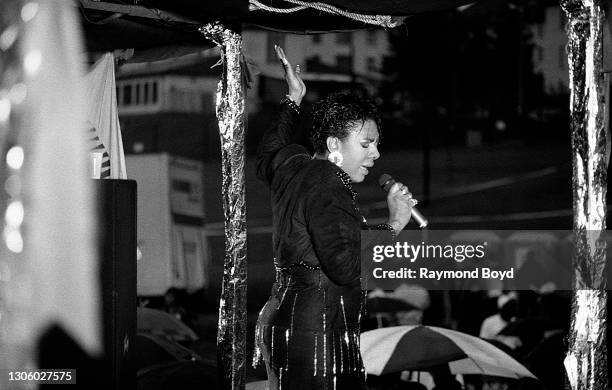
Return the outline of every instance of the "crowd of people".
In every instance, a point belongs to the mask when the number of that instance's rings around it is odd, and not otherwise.
[[[405,372],[381,377],[369,376],[368,381],[371,389],[417,389],[421,385],[429,389],[458,389],[483,390],[502,389],[529,390],[560,389],[565,387],[563,360],[565,355],[570,315],[570,300],[569,291],[547,291],[543,293],[530,290],[518,291],[428,291],[416,285],[402,285],[392,292],[373,291],[368,294],[370,301],[382,296],[397,299],[408,305],[405,309],[389,312],[370,311],[362,325],[362,331],[384,327],[403,325],[431,325],[455,329],[484,339],[513,357],[538,377],[537,381],[529,379],[520,380],[479,375],[461,375],[449,380],[448,372],[436,366],[425,372]],[[415,348],[427,348],[427,346],[415,346]]]

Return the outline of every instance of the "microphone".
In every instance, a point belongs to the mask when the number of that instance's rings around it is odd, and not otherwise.
[[[379,179],[379,184],[382,189],[387,193],[390,189],[396,182],[389,174],[382,174]],[[416,221],[420,228],[424,228],[428,226],[428,222],[426,218],[414,207],[412,207],[411,212],[412,217]]]

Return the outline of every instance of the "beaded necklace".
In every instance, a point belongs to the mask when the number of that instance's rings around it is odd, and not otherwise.
[[[345,172],[341,170],[338,170],[334,172],[336,173],[336,174],[340,179],[344,187],[349,190],[349,191],[354,204],[355,203],[357,194],[353,189],[351,184],[352,182],[349,175]]]
[[[354,208],[357,215],[361,217],[362,221],[362,224],[367,225],[367,221],[365,217],[361,214],[356,202],[357,193],[352,187],[352,182],[348,174],[342,170],[334,171],[338,177],[341,181],[343,185],[349,192],[351,196]]]

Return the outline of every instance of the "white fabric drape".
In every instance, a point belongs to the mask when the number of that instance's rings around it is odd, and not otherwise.
[[[112,53],[106,53],[94,64],[91,70],[84,78],[86,86],[86,120],[96,129],[99,140],[103,145],[110,158],[110,178],[115,179],[127,179],[125,160],[120,125],[118,116],[117,105],[115,80],[114,57]]]

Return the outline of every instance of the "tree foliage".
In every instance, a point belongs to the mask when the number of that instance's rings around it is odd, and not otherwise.
[[[452,124],[472,126],[475,121],[492,121],[501,120],[515,122],[520,114],[524,114],[542,98],[542,81],[533,72],[529,25],[541,14],[538,6],[527,2],[517,4],[499,0],[478,3],[464,11],[456,10],[419,16],[407,19],[405,30],[397,29],[389,33],[393,54],[385,62],[385,71],[390,80],[383,88],[383,95],[389,109],[404,116],[425,117],[447,113]]]

